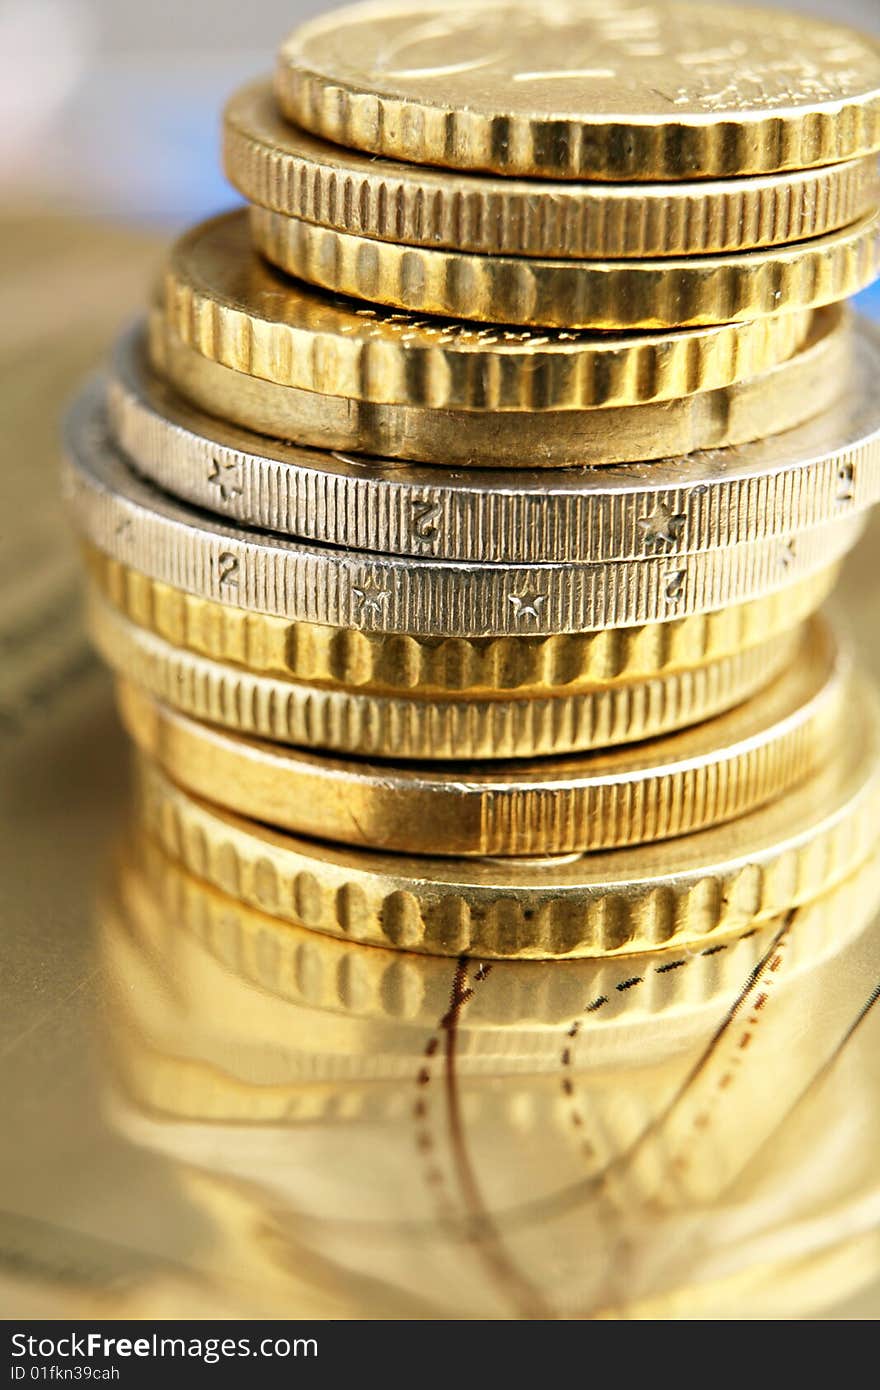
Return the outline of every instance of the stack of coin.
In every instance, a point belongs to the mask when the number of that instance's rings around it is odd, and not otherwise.
[[[145,758],[143,808],[151,833],[191,872],[259,909],[333,935],[432,953],[551,957],[652,949],[771,919],[847,880],[873,852],[880,785],[880,727],[872,696],[817,611],[880,490],[880,334],[843,304],[880,270],[880,46],[847,30],[784,16],[671,3],[429,4],[355,8],[305,25],[282,46],[276,78],[233,96],[225,115],[227,173],[252,206],[194,227],[173,247],[148,319],[118,345],[109,378],[85,390],[68,421],[69,497],[88,555],[91,631],[118,678],[122,717]]]

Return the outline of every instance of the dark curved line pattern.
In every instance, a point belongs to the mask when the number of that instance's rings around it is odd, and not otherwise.
[[[880,982],[878,982],[833,1050],[790,1105],[783,1113],[774,1128],[767,1134],[742,1167],[718,1193],[719,1198],[736,1186],[761,1160],[767,1148],[776,1138],[797,1110],[814,1090],[825,1081],[847,1047],[880,998]],[[691,1244],[692,1258],[706,1243],[697,1237]],[[672,1254],[681,1257],[683,1251],[676,1249]]]
[[[560,1194],[517,1209],[511,1225],[519,1225],[574,1211],[591,1197],[606,1182],[607,1178],[633,1160],[687,1096],[690,1089],[709,1064],[726,1032],[734,1022],[751,989],[772,960],[780,944],[792,928],[799,914],[800,908],[794,908],[787,914],[764,954],[750,972],[736,999],[727,1012],[698,1060],[663,1109],[632,1142],[628,1148],[610,1160],[602,1170]]]
[[[541,1294],[520,1271],[505,1249],[496,1225],[486,1205],[468,1150],[461,1108],[456,1065],[458,1025],[462,1008],[473,995],[473,988],[467,983],[468,957],[460,957],[454,979],[449,1010],[440,1024],[445,1036],[445,1089],[450,1142],[459,1188],[468,1216],[468,1238],[484,1261],[491,1276],[501,1292],[512,1304],[521,1318],[532,1320],[551,1320],[554,1316]],[[476,978],[479,982],[488,976],[491,965],[478,966]]]

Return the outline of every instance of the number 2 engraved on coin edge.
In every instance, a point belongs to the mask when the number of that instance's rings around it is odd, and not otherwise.
[[[239,558],[229,552],[222,552],[218,557],[218,580],[220,585],[228,584],[233,587],[238,587]]]
[[[841,503],[852,501],[855,494],[855,469],[853,463],[846,463],[839,467],[837,473],[837,485],[835,498],[836,502]]]
[[[439,522],[440,518],[440,503],[427,499],[413,498],[410,504],[412,529],[416,538],[421,541],[432,542],[438,539],[440,532]]]
[[[686,580],[686,570],[667,571],[664,576],[666,599],[671,603],[676,604],[682,600],[684,596]]]

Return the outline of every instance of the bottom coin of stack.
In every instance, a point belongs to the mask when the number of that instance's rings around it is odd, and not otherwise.
[[[873,697],[859,684],[850,688],[852,703],[833,754],[785,793],[731,822],[669,840],[597,853],[549,857],[413,857],[330,844],[282,833],[217,806],[178,786],[149,758],[141,763],[139,818],[150,836],[189,871],[250,906],[295,925],[352,941],[446,955],[472,955],[478,958],[586,956],[715,942],[811,901],[839,884],[876,854],[880,791],[880,722]]]

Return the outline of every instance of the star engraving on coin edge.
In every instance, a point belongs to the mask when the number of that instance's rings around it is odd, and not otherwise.
[[[685,513],[674,513],[668,505],[658,502],[651,512],[637,520],[637,525],[641,533],[646,548],[677,545],[681,540],[687,517]]]
[[[793,536],[782,541],[780,547],[780,562],[784,570],[788,570],[797,557],[796,544],[796,540]]]
[[[231,460],[222,462],[216,457],[211,457],[212,469],[207,478],[208,483],[217,488],[220,498],[224,502],[229,502],[243,494],[243,488],[241,476],[241,464],[239,460]],[[228,480],[224,476],[227,472],[230,476]]]
[[[509,595],[509,601],[513,608],[515,619],[519,622],[530,619],[540,621],[546,601],[546,595],[530,590],[521,595]]]
[[[366,582],[361,586],[353,587],[352,591],[357,602],[358,616],[362,621],[374,618],[381,618],[389,597],[388,590],[375,583]]]

